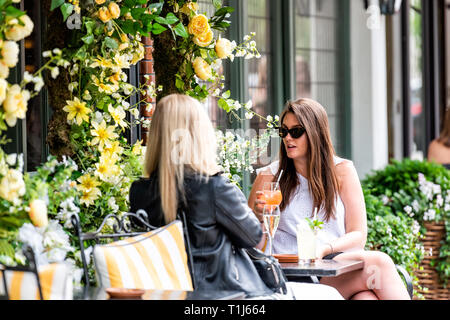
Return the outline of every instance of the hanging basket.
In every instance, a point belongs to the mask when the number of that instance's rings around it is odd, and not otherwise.
[[[443,287],[439,280],[439,276],[436,270],[430,264],[432,260],[438,258],[441,244],[440,243],[446,235],[445,224],[444,222],[428,222],[424,224],[427,231],[423,240],[422,241],[426,254],[425,258],[421,261],[420,266],[424,270],[416,270],[415,273],[419,280],[419,284],[422,288],[426,288],[429,290],[421,289],[414,287],[415,291],[420,293],[424,296],[426,300],[450,300],[450,287],[446,288]],[[431,255],[427,254],[431,251]]]

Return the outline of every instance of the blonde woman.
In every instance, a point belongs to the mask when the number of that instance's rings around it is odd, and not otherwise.
[[[314,208],[318,208],[318,216],[324,223],[324,230],[321,234],[323,243],[319,250],[318,257],[325,259],[363,260],[365,264],[362,270],[355,271],[336,277],[325,277],[319,282],[336,288],[345,299],[409,299],[409,295],[390,257],[382,252],[364,251],[367,234],[366,209],[362,190],[355,167],[351,161],[336,157],[331,141],[326,110],[317,102],[310,99],[300,99],[294,102],[289,102],[281,115],[279,133],[282,139],[279,160],[258,171],[248,202],[261,222],[264,202],[259,196],[265,182],[275,182],[283,169],[280,181],[280,188],[282,193],[281,214],[280,222],[273,243],[273,253],[297,254],[296,227],[300,220],[313,217]]]
[[[261,241],[262,231],[259,223],[246,202],[246,198],[240,190],[221,176],[216,161],[216,141],[213,127],[206,113],[197,100],[184,95],[172,94],[161,99],[156,106],[148,136],[148,143],[145,164],[145,170],[147,177],[134,182],[130,190],[131,213],[143,208],[149,215],[149,222],[156,226],[162,226],[176,219],[177,211],[184,203],[194,265],[193,270],[196,282],[196,290],[236,290],[245,292],[249,296],[264,296],[272,293],[264,284],[243,248],[255,247]],[[306,289],[301,292],[306,295],[328,298],[341,297],[334,288],[319,285],[301,286]],[[293,298],[289,295],[281,298]]]

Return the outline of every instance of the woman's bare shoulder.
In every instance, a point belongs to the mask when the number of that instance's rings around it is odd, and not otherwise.
[[[338,176],[340,176],[350,174],[356,172],[356,169],[352,161],[351,160],[343,159],[341,162],[336,165],[336,172]]]
[[[431,161],[435,161],[439,163],[449,163],[450,161],[450,148],[447,147],[441,143],[436,139],[431,142],[428,149],[428,160]]]

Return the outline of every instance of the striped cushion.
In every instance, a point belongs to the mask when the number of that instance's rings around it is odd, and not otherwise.
[[[71,300],[73,296],[73,282],[71,272],[69,272],[69,267],[64,263],[53,263],[38,268],[39,277],[44,300]],[[5,273],[9,296],[10,300],[36,300],[40,299],[36,276],[32,272],[10,271],[6,270]],[[0,273],[0,293],[4,295],[3,278]]]
[[[95,245],[93,252],[96,274],[102,287],[131,288],[193,291],[192,283],[187,262],[187,256],[184,244],[182,225],[181,221],[175,221],[165,226],[150,232],[106,245]]]

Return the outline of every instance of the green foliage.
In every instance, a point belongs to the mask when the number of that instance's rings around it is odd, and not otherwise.
[[[420,261],[429,253],[425,252],[421,240],[425,232],[424,222],[436,222],[445,221],[446,231],[446,239],[442,242],[439,257],[432,262],[439,274],[442,282],[446,287],[450,274],[450,262],[449,258],[450,238],[450,172],[439,164],[422,161],[416,161],[408,159],[401,161],[394,161],[383,169],[372,172],[362,182],[366,204],[369,232],[366,248],[380,250],[390,255],[396,264],[404,266],[411,274],[413,270],[418,269]]]

